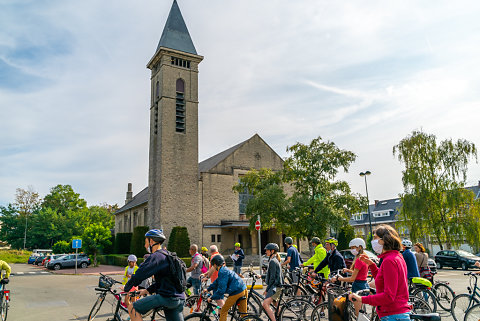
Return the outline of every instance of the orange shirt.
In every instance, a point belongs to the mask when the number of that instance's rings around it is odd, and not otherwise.
[[[213,283],[218,277],[218,271],[215,271],[211,276],[211,282]],[[212,266],[211,261],[214,256],[219,255],[221,254],[219,252],[215,252],[213,253],[212,254],[210,260],[210,266]]]

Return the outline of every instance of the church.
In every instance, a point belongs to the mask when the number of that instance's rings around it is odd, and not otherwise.
[[[167,241],[173,227],[178,226],[187,227],[191,242],[203,246],[217,245],[222,253],[227,254],[233,252],[235,242],[240,242],[247,254],[258,254],[258,240],[256,231],[251,231],[245,213],[246,203],[250,196],[246,193],[235,193],[231,188],[238,183],[240,177],[252,169],[269,168],[279,171],[283,165],[283,160],[258,134],[199,163],[198,158],[198,81],[199,65],[203,59],[197,52],[189,33],[176,0],[174,0],[155,53],[147,65],[151,73],[149,168],[148,186],[133,196],[132,185],[128,184],[125,205],[115,213],[115,233],[133,232],[134,226],[147,226],[151,228],[162,228],[167,236]],[[262,249],[269,241],[283,245],[283,236],[273,229],[262,232],[261,239]]]

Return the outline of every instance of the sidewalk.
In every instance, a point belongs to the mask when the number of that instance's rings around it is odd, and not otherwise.
[[[81,267],[77,268],[77,275],[98,275],[101,273],[107,275],[121,275],[125,272],[125,268],[123,267],[107,265],[101,265],[97,267],[90,266],[84,269],[80,268]],[[75,268],[70,268],[57,270],[52,270],[37,266],[31,266],[39,270],[40,270],[49,272],[53,274],[68,275],[75,275]]]

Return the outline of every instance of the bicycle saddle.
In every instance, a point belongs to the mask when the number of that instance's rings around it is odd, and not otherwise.
[[[438,313],[431,313],[427,314],[411,314],[410,317],[411,320],[415,320],[430,321],[440,321],[441,319],[441,318]]]

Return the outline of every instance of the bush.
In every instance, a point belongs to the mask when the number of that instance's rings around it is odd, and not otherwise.
[[[71,252],[71,243],[62,240],[55,243],[52,248],[53,253],[67,253]]]
[[[184,227],[177,226],[172,229],[168,243],[168,250],[176,253],[180,257],[189,257],[189,252],[190,242],[187,229],[188,228]]]
[[[106,265],[110,265],[126,267],[127,266],[127,262],[128,254],[111,254],[109,255],[98,255],[97,257],[97,261],[101,264]],[[181,258],[185,263],[187,267],[190,266],[191,262],[191,257],[186,257],[188,258]],[[138,258],[137,265],[139,265],[144,262],[143,258]]]
[[[139,258],[144,256],[147,252],[144,245],[145,245],[145,235],[148,231],[150,229],[146,226],[138,226],[134,228],[134,231],[132,236],[130,249],[130,253],[134,254]]]
[[[115,237],[115,241],[114,252],[117,254],[126,253],[130,252],[130,246],[132,235],[132,233],[117,233]]]
[[[28,259],[31,255],[32,253],[31,251],[15,250],[0,250],[0,260],[2,260],[10,264],[11,263],[27,263]]]
[[[342,250],[350,248],[349,247],[349,242],[353,239],[355,238],[355,234],[354,229],[351,225],[347,224],[341,228],[340,229],[338,236],[338,247],[337,245],[338,250]]]

